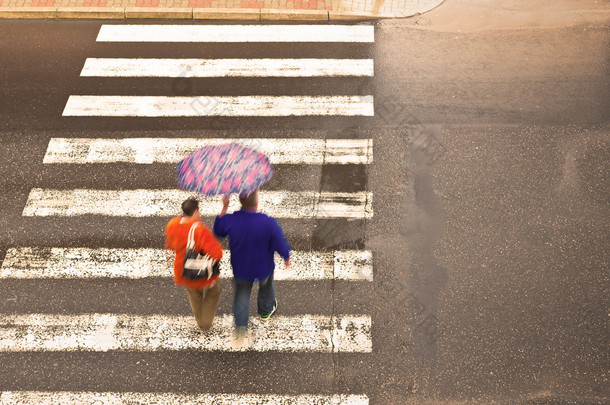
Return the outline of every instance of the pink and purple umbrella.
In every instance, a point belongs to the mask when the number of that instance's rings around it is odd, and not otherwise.
[[[237,143],[206,146],[190,154],[177,164],[177,168],[179,188],[207,195],[225,195],[235,193],[242,195],[249,194],[271,179],[273,175],[273,168],[267,156],[256,150]]]

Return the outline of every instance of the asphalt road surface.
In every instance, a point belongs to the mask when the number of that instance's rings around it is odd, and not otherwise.
[[[4,227],[0,243],[0,391],[4,402],[55,400],[65,404],[71,391],[78,402],[91,402],[93,393],[146,403],[155,400],[231,403],[239,399],[294,404],[298,395],[306,403],[414,404],[419,403],[608,403],[608,295],[610,100],[608,61],[609,35],[605,26],[493,31],[466,34],[417,30],[400,21],[366,22],[354,26],[374,29],[374,41],[280,42],[249,38],[249,42],[125,42],[97,40],[102,25],[124,25],[113,21],[1,21],[0,66],[2,81],[0,104],[0,222]],[[246,138],[262,149],[286,148],[275,163],[276,175],[262,191],[278,198],[265,206],[277,216],[302,263],[291,274],[277,268],[278,317],[265,329],[255,322],[258,345],[236,352],[226,345],[232,298],[230,281],[225,279],[213,342],[197,333],[186,296],[159,267],[165,222],[178,210],[180,198],[162,193],[175,188],[174,163],[167,149],[180,142]],[[88,58],[258,59],[275,58],[360,59],[374,62],[374,73],[331,76],[326,69],[312,77],[265,77],[260,66],[241,77],[196,77],[192,70],[174,77],[85,77],[81,72]],[[152,116],[144,107],[130,117],[116,104],[105,104],[97,112],[68,114],[68,104],[80,96],[122,96],[189,97],[198,102],[196,116]],[[245,96],[294,97],[262,101],[255,109]],[[154,266],[143,260],[133,265],[133,252],[145,252]],[[211,201],[205,220],[210,226],[218,201]],[[294,115],[317,107],[319,115]]]

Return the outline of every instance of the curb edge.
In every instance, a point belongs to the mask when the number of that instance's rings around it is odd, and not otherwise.
[[[0,9],[0,19],[170,19],[183,20],[187,19],[200,20],[286,20],[294,21],[299,20],[331,21],[344,20],[366,20],[410,17],[421,13],[416,10],[385,14],[377,14],[358,12],[319,10],[265,9],[205,8],[162,8],[154,9],[139,7],[6,7]]]

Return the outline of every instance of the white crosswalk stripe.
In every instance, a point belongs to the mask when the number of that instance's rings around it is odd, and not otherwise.
[[[168,96],[118,96],[70,95],[62,115],[67,116],[156,117],[224,116],[228,117],[251,116],[331,116],[335,115],[350,116],[374,116],[373,97],[369,95],[363,96],[206,96],[190,97]]]
[[[132,190],[100,190],[88,189],[54,190],[36,188],[31,190],[23,212],[23,216],[60,216],[93,215],[140,217],[178,215],[179,204],[194,193],[175,189],[159,190],[140,189]],[[266,191],[260,195],[260,210],[275,218],[368,218],[373,217],[372,200],[372,193],[366,192],[345,193],[335,192],[316,192],[310,191],[298,192],[276,191]],[[217,215],[221,196],[202,197],[203,202],[200,206],[200,215],[209,216]],[[239,208],[238,196],[233,195],[229,208],[230,212]]]
[[[0,351],[66,351],[83,350],[88,351],[133,350],[147,351],[166,350],[241,351],[247,350],[300,352],[305,351],[334,353],[341,352],[372,352],[371,329],[371,320],[369,316],[349,315],[334,316],[312,315],[303,315],[291,317],[276,315],[270,323],[254,318],[249,321],[250,340],[248,345],[235,348],[231,340],[233,317],[229,315],[217,316],[211,330],[203,334],[194,323],[192,317],[181,317],[158,315],[143,316],[115,314],[56,315],[42,314],[0,315]]]
[[[373,59],[367,59],[223,59],[171,59],[149,58],[87,58],[80,76],[89,77],[298,77],[373,76]]]
[[[368,405],[370,399],[365,395],[272,395],[250,394],[190,394],[166,393],[116,392],[78,392],[4,391],[0,393],[0,403],[4,405],[29,405],[34,404],[57,405],[71,405],[94,404],[117,405],[121,404],[144,405],[152,404],[161,405],[199,405],[203,404],[226,405],[307,405],[311,404],[320,405]]]
[[[114,139],[92,138],[51,138],[43,162],[47,164],[62,164],[111,163],[120,162],[144,164],[161,163],[176,163],[195,150],[208,145],[216,145],[232,142],[238,142],[261,151],[268,156],[272,164],[371,164],[373,160],[373,143],[371,139],[308,139],[304,138],[276,139],[253,138],[245,139],[205,138],[130,138]]]
[[[88,278],[117,277],[133,279],[151,277],[171,277],[173,261],[167,259],[165,252],[161,249],[143,248],[136,249],[118,248],[47,248],[15,247],[8,250],[0,268],[0,279]],[[291,251],[291,269],[284,272],[282,259],[276,254],[276,265],[275,280],[305,281],[310,280],[332,280],[373,281],[372,255],[371,251],[345,250],[346,251],[321,252]],[[224,250],[221,265],[221,277],[226,278],[231,277],[230,264],[230,251]]]
[[[97,38],[97,42],[292,42],[357,42],[370,43],[374,42],[374,27],[369,25],[102,25]]]

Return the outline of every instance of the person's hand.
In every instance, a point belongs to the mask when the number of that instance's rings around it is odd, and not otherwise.
[[[291,266],[291,263],[290,258],[289,258],[284,261],[285,265],[285,270],[290,270]]]
[[[224,216],[227,212],[229,205],[230,199],[230,195],[224,195],[222,199],[222,202],[223,206],[219,216]]]

